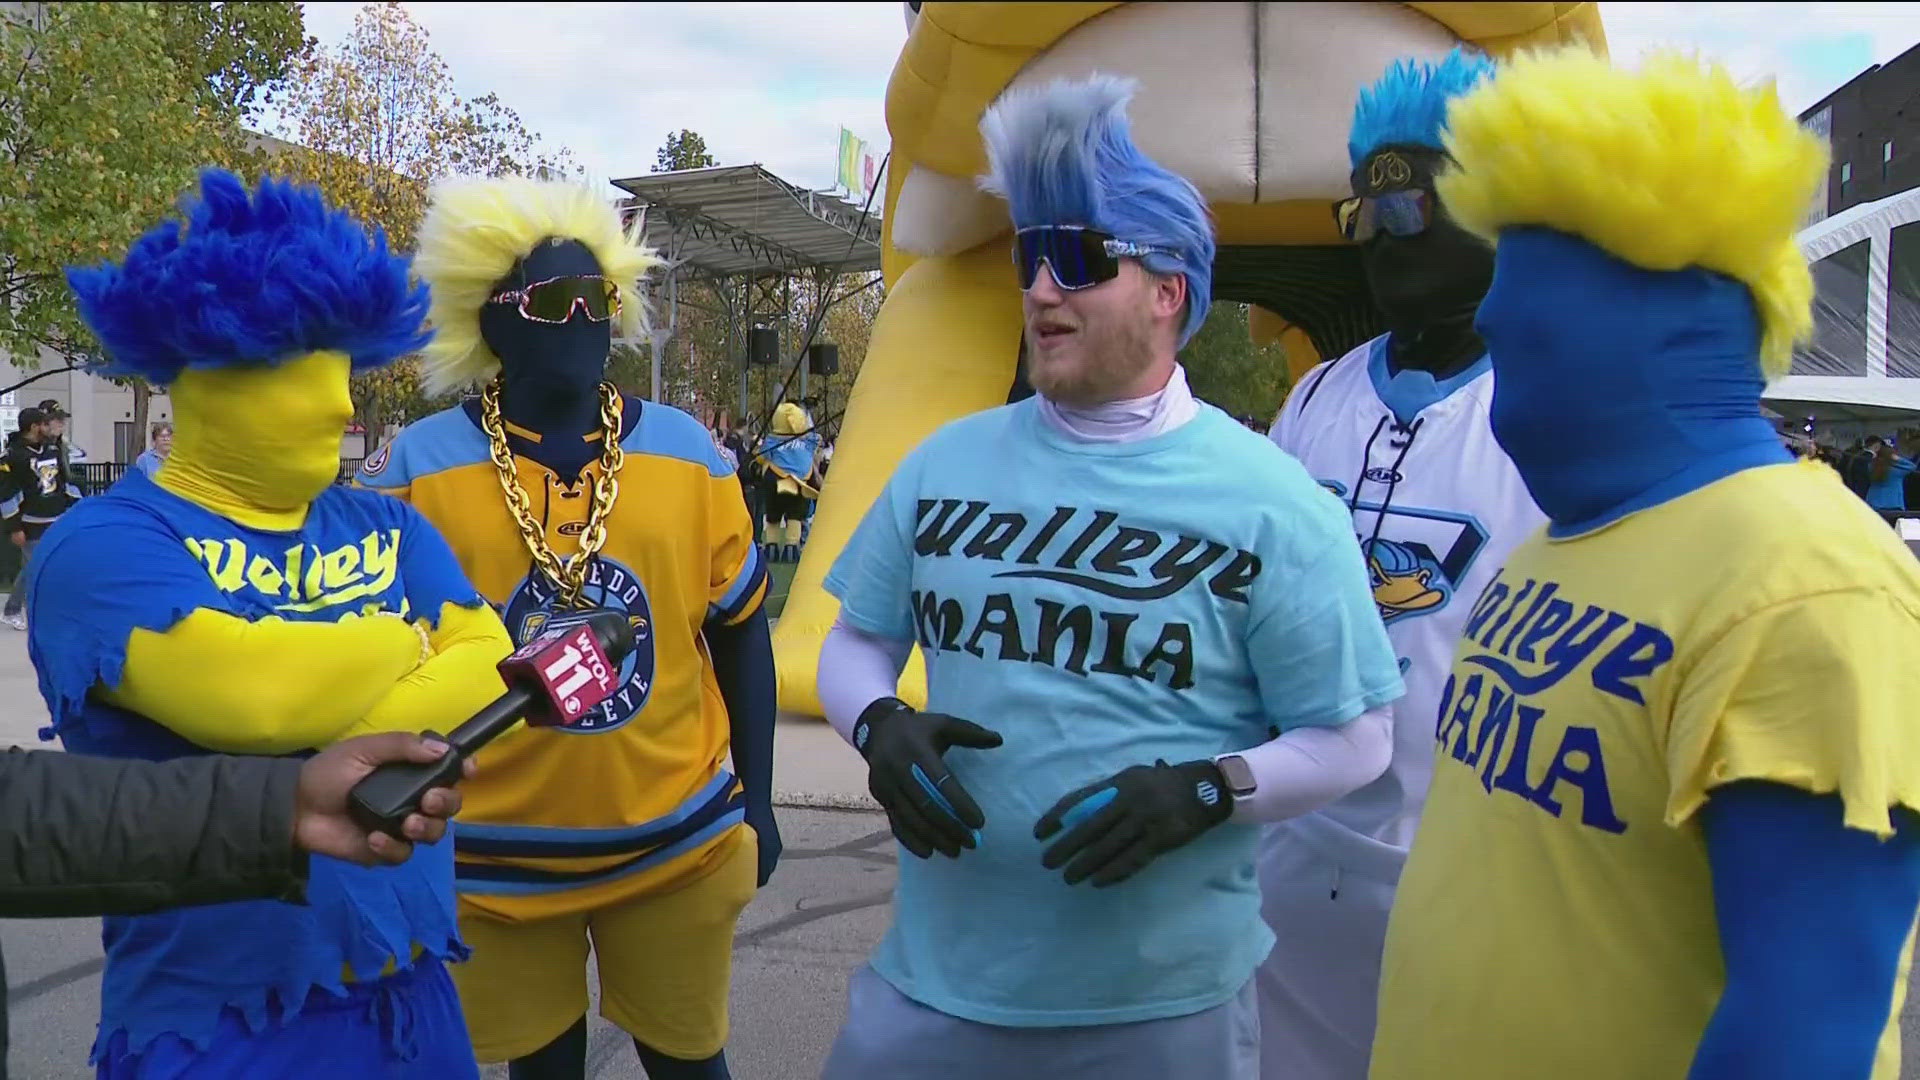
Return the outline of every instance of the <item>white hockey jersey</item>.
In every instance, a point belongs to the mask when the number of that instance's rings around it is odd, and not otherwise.
[[[1371,859],[1382,881],[1394,881],[1414,836],[1432,770],[1436,712],[1458,639],[1474,602],[1514,547],[1545,522],[1514,466],[1494,438],[1488,421],[1494,382],[1487,358],[1443,381],[1417,371],[1389,377],[1384,335],[1307,374],[1285,404],[1269,436],[1350,508],[1372,578],[1375,601],[1400,660],[1407,692],[1394,706],[1395,746],[1392,762],[1384,776],[1318,812],[1289,823],[1289,829],[1345,860]]]

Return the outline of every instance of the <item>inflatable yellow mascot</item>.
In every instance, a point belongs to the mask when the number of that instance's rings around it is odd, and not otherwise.
[[[1501,57],[1521,48],[1580,43],[1605,51],[1599,13],[1594,3],[930,3],[910,6],[911,32],[890,80],[886,105],[892,148],[884,205],[884,276],[889,289],[842,426],[836,461],[775,635],[782,709],[818,716],[815,670],[819,648],[838,611],[821,578],[902,456],[945,421],[1006,402],[1017,381],[1022,323],[1004,205],[975,186],[986,164],[977,125],[986,107],[1008,88],[1098,70],[1128,76],[1141,83],[1131,111],[1136,137],[1147,154],[1191,179],[1212,205],[1220,243],[1214,276],[1216,298],[1255,305],[1254,335],[1282,341],[1295,374],[1380,332],[1355,251],[1340,242],[1329,207],[1349,193],[1346,133],[1358,92],[1400,57],[1439,57],[1462,42]],[[901,698],[920,705],[924,678],[917,654],[902,678]]]

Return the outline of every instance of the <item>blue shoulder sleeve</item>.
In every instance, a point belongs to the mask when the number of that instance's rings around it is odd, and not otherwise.
[[[1688,1080],[1768,1080],[1816,1076],[1865,1078],[1871,1074],[1878,1041],[1890,1017],[1902,952],[1920,906],[1920,822],[1904,811],[1896,812],[1897,835],[1886,841],[1844,826],[1841,798],[1767,782],[1745,781],[1714,789],[1702,814],[1727,983],[1696,1054]]]

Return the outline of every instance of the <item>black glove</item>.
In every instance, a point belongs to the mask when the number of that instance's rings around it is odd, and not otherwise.
[[[1212,760],[1199,760],[1175,766],[1159,760],[1154,766],[1132,766],[1101,782],[1078,789],[1062,798],[1035,824],[1034,837],[1042,841],[1067,826],[1069,831],[1043,853],[1043,866],[1050,870],[1066,865],[1065,881],[1071,886],[1089,878],[1097,888],[1125,881],[1161,854],[1184,845],[1231,816],[1232,803],[1224,777]]]
[[[950,746],[989,749],[1001,746],[1002,736],[963,719],[937,713],[918,712],[894,698],[882,698],[866,708],[856,722],[853,742],[869,762],[869,791],[887,812],[894,837],[914,855],[925,860],[936,850],[956,859],[962,848],[974,848],[985,817],[972,798],[946,768],[942,755]]]

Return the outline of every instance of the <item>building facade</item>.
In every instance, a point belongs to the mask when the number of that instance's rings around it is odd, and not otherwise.
[[[1822,201],[1817,200],[1809,224],[1858,205],[1920,187],[1920,45],[1883,64],[1870,67],[1800,115],[1801,122],[1829,141],[1832,157]]]

